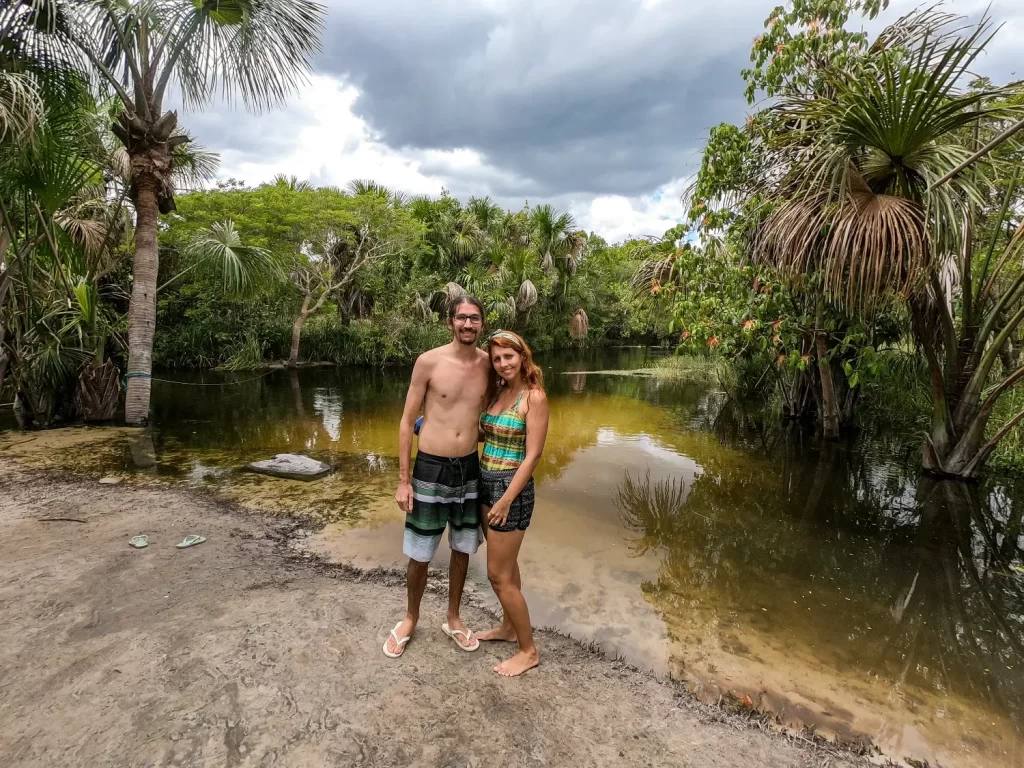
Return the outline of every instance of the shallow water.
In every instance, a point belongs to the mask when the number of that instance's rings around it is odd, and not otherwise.
[[[909,757],[949,766],[1023,766],[1024,762],[1024,601],[1024,487],[993,479],[975,488],[919,478],[905,439],[867,435],[850,444],[829,445],[742,412],[711,386],[605,374],[568,372],[639,368],[657,354],[642,349],[559,357],[546,366],[553,418],[545,457],[537,473],[538,507],[520,559],[534,623],[600,643],[608,653],[681,680],[708,700],[727,693],[777,713],[782,721],[848,739],[870,738],[893,758]],[[152,442],[140,431],[77,430],[33,436],[0,433],[0,449],[37,465],[134,479],[151,477],[200,485],[259,511],[306,516],[329,524],[308,545],[327,556],[364,565],[400,564],[402,523],[393,501],[397,470],[397,425],[409,371],[401,370],[317,369],[278,373],[232,386],[204,386],[249,379],[251,375],[165,375],[181,384],[155,383]],[[243,463],[289,450],[334,462],[337,473],[313,484],[279,480],[237,471]],[[470,570],[478,589],[487,594],[483,550]]]

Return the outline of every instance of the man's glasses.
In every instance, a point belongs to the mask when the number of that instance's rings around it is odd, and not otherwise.
[[[455,322],[463,325],[467,324],[479,325],[483,323],[483,318],[478,314],[469,315],[461,314],[457,314],[454,318]]]

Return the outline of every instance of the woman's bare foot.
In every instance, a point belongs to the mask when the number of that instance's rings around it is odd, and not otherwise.
[[[395,631],[399,639],[410,637],[416,625],[416,621],[410,617],[407,616]],[[396,643],[394,635],[389,633],[386,648],[392,653],[400,654],[404,652],[404,648],[407,643],[400,645]]]
[[[500,675],[508,677],[518,676],[539,665],[539,655],[537,649],[535,648],[529,651],[519,651],[512,657],[498,665],[493,670]]]
[[[475,633],[474,637],[482,641],[496,641],[517,642],[517,636],[513,627],[503,625],[481,632]]]

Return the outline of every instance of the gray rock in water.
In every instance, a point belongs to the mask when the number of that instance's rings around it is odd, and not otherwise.
[[[247,464],[244,469],[254,472],[282,478],[300,480],[313,480],[329,474],[332,470],[330,465],[303,455],[291,454],[278,454],[271,459]]]

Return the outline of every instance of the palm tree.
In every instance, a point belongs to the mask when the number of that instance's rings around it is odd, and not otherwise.
[[[77,62],[119,98],[121,107],[112,129],[128,153],[132,172],[130,196],[136,212],[135,247],[132,294],[129,315],[129,359],[125,419],[130,424],[145,423],[149,412],[153,340],[155,334],[158,262],[158,217],[174,209],[174,149],[190,140],[179,130],[177,112],[164,108],[169,87],[176,87],[186,108],[199,108],[210,102],[217,90],[226,98],[240,96],[246,107],[258,110],[281,104],[310,69],[310,55],[318,49],[324,7],[309,0],[194,0],[18,0],[15,4],[39,32],[36,42],[49,45],[56,54]]]
[[[574,272],[576,263],[585,245],[585,235],[581,239],[575,229],[575,223],[570,213],[557,213],[550,205],[544,204],[536,207],[531,214],[532,239],[543,264],[546,269],[553,269],[559,260],[564,260],[565,264],[573,263],[572,273]]]
[[[294,175],[276,174],[271,183],[272,184],[283,187],[291,191],[305,191],[313,189],[313,185],[309,182],[304,180],[300,180]]]
[[[991,169],[978,167],[941,185],[936,182],[972,156],[971,144],[982,129],[1018,116],[1023,109],[1007,105],[1007,99],[1022,94],[1021,85],[963,90],[971,66],[993,35],[986,17],[969,35],[951,32],[952,17],[926,12],[909,16],[883,34],[865,73],[831,73],[829,94],[789,96],[773,111],[775,119],[790,130],[777,132],[757,191],[765,196],[767,215],[752,240],[755,256],[787,272],[819,276],[826,298],[868,312],[897,297],[908,299],[915,335],[930,365],[933,403],[932,424],[924,446],[924,467],[930,471],[960,477],[975,477],[1001,437],[1024,417],[1018,413],[986,443],[986,426],[999,397],[1024,376],[1024,368],[1004,371],[1004,376],[992,382],[1000,352],[1023,321],[1024,273],[1007,281],[1001,275],[1024,243],[1024,232],[1006,242],[999,238],[1017,182],[1007,189],[1002,206],[991,203],[995,180]],[[987,217],[998,224],[989,243],[977,243],[975,223]]]

